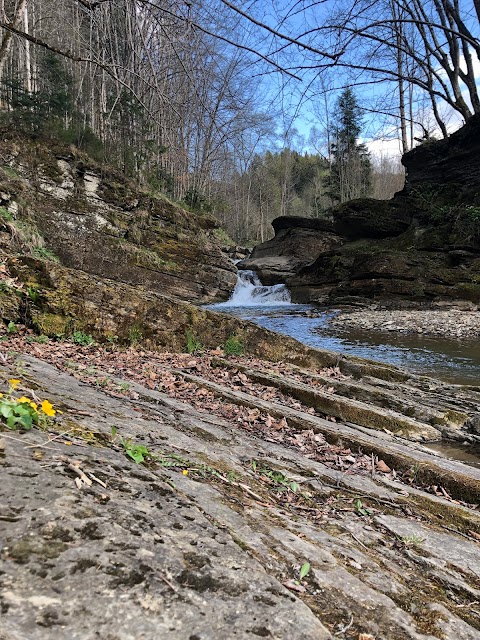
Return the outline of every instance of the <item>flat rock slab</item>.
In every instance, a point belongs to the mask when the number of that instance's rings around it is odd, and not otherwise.
[[[94,640],[156,640],[160,638],[203,640],[258,637],[284,639],[357,638],[368,633],[376,640],[476,640],[480,634],[479,544],[467,531],[480,521],[475,511],[458,507],[464,521],[463,534],[454,532],[450,520],[432,515],[436,506],[447,508],[447,501],[422,493],[427,509],[402,494],[401,488],[367,476],[343,475],[284,446],[249,436],[228,422],[136,385],[138,399],[114,398],[71,377],[38,360],[26,359],[20,377],[42,397],[47,397],[64,412],[54,432],[0,432],[0,528],[1,550],[0,581],[0,639],[5,640]],[[158,459],[145,465],[128,458],[119,438],[146,446]],[[276,470],[299,486],[285,497],[272,482],[268,469]],[[299,568],[308,561],[312,568],[300,582]],[[3,366],[5,379],[16,372]],[[112,424],[119,434],[112,442]],[[253,459],[263,471],[252,468]]]

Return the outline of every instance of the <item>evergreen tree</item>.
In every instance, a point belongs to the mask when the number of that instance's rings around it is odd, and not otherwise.
[[[358,142],[362,124],[362,111],[353,92],[350,88],[346,88],[340,96],[336,104],[336,117],[337,123],[333,131],[333,140],[330,151],[331,163],[330,173],[327,179],[328,194],[334,203],[344,202],[356,198],[367,196],[371,193],[372,185],[372,168],[368,150],[364,144]]]

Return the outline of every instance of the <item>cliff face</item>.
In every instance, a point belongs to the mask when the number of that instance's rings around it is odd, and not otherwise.
[[[19,246],[38,245],[36,252],[40,254],[47,249],[55,254],[65,266],[185,300],[204,303],[226,299],[235,282],[235,267],[223,254],[213,232],[217,224],[213,219],[188,212],[164,198],[141,189],[118,172],[98,165],[76,149],[49,146],[37,141],[5,138],[0,143],[0,203],[5,223],[11,223],[9,231],[15,229],[13,236]],[[12,250],[11,233],[2,238]]]
[[[468,123],[445,140],[427,142],[415,148],[403,156],[402,163],[406,167],[407,177],[405,190],[408,194],[418,188],[423,189],[427,186],[436,189],[439,196],[443,194],[445,198],[452,202],[475,205],[480,205],[480,118],[478,113],[470,119]]]
[[[408,171],[405,188],[389,201],[362,199],[342,204],[334,209],[332,221],[313,221],[303,218],[279,218],[274,221],[275,238],[255,248],[251,258],[238,266],[256,270],[265,284],[285,282],[291,291],[293,300],[298,302],[351,303],[379,300],[397,305],[462,302],[476,306],[480,305],[480,119],[477,115],[447,140],[427,142],[405,155],[402,161]]]

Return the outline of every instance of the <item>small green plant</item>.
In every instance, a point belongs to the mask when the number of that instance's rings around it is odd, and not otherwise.
[[[38,301],[40,295],[38,289],[32,286],[27,286],[27,295],[34,304]]]
[[[371,515],[372,512],[366,507],[365,506],[359,498],[355,502],[355,509],[358,514],[362,516],[367,516]]]
[[[39,258],[48,260],[59,263],[61,261],[56,254],[51,250],[45,247],[38,246],[34,247],[32,252],[34,256]]]
[[[139,326],[138,325],[134,325],[129,329],[128,339],[131,346],[135,346],[143,339],[143,335]]]
[[[83,346],[88,346],[94,344],[94,340],[92,336],[81,331],[75,331],[72,335],[71,340],[76,344]]]
[[[23,430],[29,430],[35,425],[46,427],[48,417],[55,417],[56,411],[48,400],[44,400],[39,407],[32,399],[25,396],[15,397],[15,391],[22,381],[17,379],[9,379],[9,390],[6,396],[0,393],[0,417],[8,429],[14,430],[18,429]]]
[[[13,221],[13,217],[11,213],[4,207],[1,207],[0,205],[0,217],[4,220],[8,222],[12,222]]]
[[[10,284],[10,283],[6,281],[2,281],[1,283],[0,281],[0,292],[5,293],[10,293],[15,291],[15,287]]]
[[[20,174],[14,169],[11,167],[7,165],[5,165],[1,167],[5,173],[9,176],[13,178],[15,178],[19,177]]]
[[[48,343],[49,339],[47,335],[42,334],[38,336],[31,336],[27,337],[27,342],[30,343],[35,343],[44,344]]]
[[[131,439],[119,437],[118,442],[123,447],[125,455],[133,460],[136,464],[140,464],[144,462],[148,459],[153,459],[154,457],[146,446],[133,442]],[[116,443],[118,432],[116,425],[111,425],[111,443]]]
[[[235,336],[230,336],[226,341],[223,348],[225,355],[235,355],[239,356],[244,354],[244,347],[241,341]]]
[[[196,338],[192,331],[188,330],[186,333],[186,352],[193,355],[199,353],[203,350],[203,346],[201,342]]]
[[[420,466],[417,462],[415,464],[411,466],[409,470],[406,473],[407,478],[409,479],[411,483],[417,483],[419,479]]]
[[[311,567],[310,563],[306,562],[301,567],[299,573],[299,579],[300,583],[304,578],[306,578],[310,572]]]
[[[269,484],[273,485],[274,490],[279,493],[286,492],[291,492],[296,494],[299,490],[300,486],[297,482],[289,478],[284,474],[282,472],[273,470],[263,466],[255,460],[252,460],[251,467],[254,472],[267,480]]]
[[[410,535],[401,536],[400,538],[401,542],[405,545],[405,547],[417,546],[421,544],[425,541],[425,538],[422,538],[422,537],[415,534]]]
[[[122,382],[118,384],[120,385],[119,386],[120,390],[124,392],[129,390],[130,388],[130,384],[126,382]]]
[[[12,321],[10,321],[7,325],[7,333],[11,334],[18,333],[18,328],[16,323]]]
[[[123,446],[124,450],[126,456],[130,458],[137,464],[145,462],[147,458],[152,457],[147,447],[144,445],[133,443],[130,439],[126,439],[120,438],[119,442]]]

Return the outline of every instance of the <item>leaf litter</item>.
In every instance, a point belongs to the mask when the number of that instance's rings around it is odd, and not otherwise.
[[[133,381],[152,390],[156,390],[192,406],[199,411],[222,417],[238,427],[267,441],[285,445],[298,450],[306,457],[348,474],[372,475],[379,473],[406,484],[417,487],[453,502],[475,508],[476,506],[455,499],[441,486],[420,484],[413,473],[392,470],[383,459],[327,442],[324,436],[311,430],[299,430],[290,427],[285,417],[279,419],[265,412],[229,402],[208,389],[186,380],[173,370],[183,371],[227,387],[232,390],[245,392],[260,399],[282,405],[335,422],[335,417],[324,414],[273,387],[254,382],[244,373],[235,367],[236,362],[242,368],[265,370],[266,362],[258,358],[242,356],[228,356],[232,368],[220,367],[214,360],[223,352],[219,349],[199,355],[154,352],[138,348],[121,349],[114,346],[104,346],[96,343],[86,346],[67,341],[50,340],[40,343],[35,341],[35,333],[18,324],[18,333],[8,335],[4,327],[0,331],[4,338],[0,345],[0,357],[5,361],[12,350],[38,357],[88,384],[99,387],[112,396],[138,399],[138,393],[128,388],[128,383],[120,384],[113,378]],[[334,393],[335,389],[315,377],[288,364],[268,362],[268,372],[287,377],[312,386],[321,386],[323,391]],[[347,379],[338,367],[327,367],[315,372],[324,378]]]

